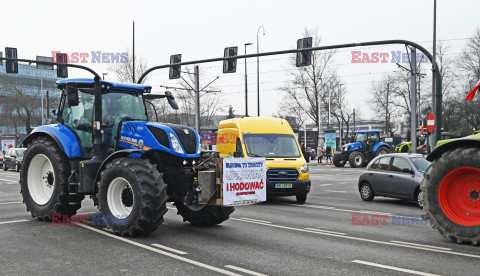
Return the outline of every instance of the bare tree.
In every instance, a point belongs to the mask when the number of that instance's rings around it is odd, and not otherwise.
[[[301,113],[306,115],[307,118],[313,121],[319,129],[321,124],[320,111],[327,106],[328,98],[328,89],[335,89],[331,84],[336,82],[336,69],[333,64],[335,51],[314,51],[312,54],[312,62],[311,66],[297,67],[290,72],[290,82],[286,85],[279,88],[284,94],[283,103],[280,107],[279,113],[284,113],[283,108],[289,106],[288,110],[296,110],[295,114]],[[321,42],[321,38],[318,33],[318,30],[313,30],[305,29],[303,36],[308,37],[313,36],[313,47],[319,46]],[[295,67],[295,55],[291,59],[291,64]],[[298,117],[303,119],[303,116]]]
[[[459,68],[460,68],[467,72],[469,79],[473,79],[477,81],[480,80],[480,28],[477,28],[474,33],[471,39],[467,43],[462,53],[459,58],[458,64]]]
[[[392,117],[397,110],[397,106],[396,106],[394,101],[395,93],[397,93],[398,88],[397,79],[392,75],[386,74],[382,76],[381,80],[377,82],[373,82],[370,91],[372,96],[369,101],[371,103],[375,106],[378,113],[381,118],[384,125],[384,131],[392,137],[396,129],[396,125]]]
[[[138,56],[133,57],[133,54],[128,50],[128,58],[127,62],[123,63],[114,63],[107,67],[107,70],[114,75],[114,80],[119,82],[128,83],[136,83],[140,77],[148,68],[148,64],[145,58]],[[133,61],[135,57],[135,81],[133,78]],[[141,83],[145,83],[149,77],[145,77]]]
[[[0,80],[4,91],[6,92],[6,95],[2,97],[2,106],[4,106],[6,112],[19,119],[25,123],[25,129],[27,134],[30,134],[32,130],[32,123],[36,124],[40,123],[38,119],[40,112],[40,99],[41,97],[40,80],[35,78],[35,80],[19,78],[15,76],[3,75]],[[14,117],[10,117],[14,123],[16,129],[18,127]],[[16,113],[16,116],[13,114]]]

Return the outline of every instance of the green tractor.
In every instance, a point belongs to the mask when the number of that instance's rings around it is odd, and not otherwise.
[[[445,142],[436,148],[427,158],[433,164],[427,169],[421,188],[424,194],[424,208],[429,218],[431,226],[441,232],[441,235],[458,243],[469,243],[475,245],[479,243],[480,239],[480,133],[470,136]],[[466,99],[472,99],[478,89],[479,83],[469,95]]]

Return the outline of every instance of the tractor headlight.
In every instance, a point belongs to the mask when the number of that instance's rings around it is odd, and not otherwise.
[[[176,152],[183,154],[184,154],[184,152],[177,138],[171,133],[170,132],[170,136],[172,144],[172,149]]]
[[[309,172],[308,165],[309,164],[306,164],[300,168],[301,172],[304,173],[305,173]]]

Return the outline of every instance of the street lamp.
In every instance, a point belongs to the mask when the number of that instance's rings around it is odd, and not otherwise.
[[[105,75],[108,75],[108,73],[102,73],[102,77],[104,81],[105,79]]]
[[[247,58],[245,58],[245,116],[248,117],[248,90],[247,73]],[[252,45],[252,43],[246,43],[244,44],[245,48],[245,55],[247,54],[246,50],[247,46]]]
[[[256,115],[260,116],[260,99],[259,82],[259,57],[257,56],[257,112],[258,114]],[[265,35],[265,31],[263,26],[260,26],[257,31],[257,54],[259,53],[259,34],[261,28],[263,32],[263,35]]]

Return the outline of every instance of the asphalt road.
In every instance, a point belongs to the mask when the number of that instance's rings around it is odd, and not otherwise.
[[[22,202],[18,183],[19,173],[0,171],[0,274],[37,274],[41,275],[62,274],[147,274],[208,275],[224,274],[231,275],[361,275],[409,274],[426,275],[479,275],[480,259],[480,247],[456,244],[442,237],[423,220],[410,218],[424,213],[412,203],[394,199],[375,198],[373,202],[363,202],[358,194],[357,181],[362,169],[336,168],[330,165],[311,166],[312,189],[305,204],[299,206],[293,197],[278,198],[268,203],[237,208],[229,220],[218,226],[209,228],[194,227],[184,222],[170,203],[164,224],[147,237],[135,238],[124,238],[115,236],[100,226],[54,225],[32,219]],[[86,199],[78,213],[89,214],[97,212],[90,199]],[[380,219],[378,225],[357,225],[363,222],[373,222],[375,217]]]

